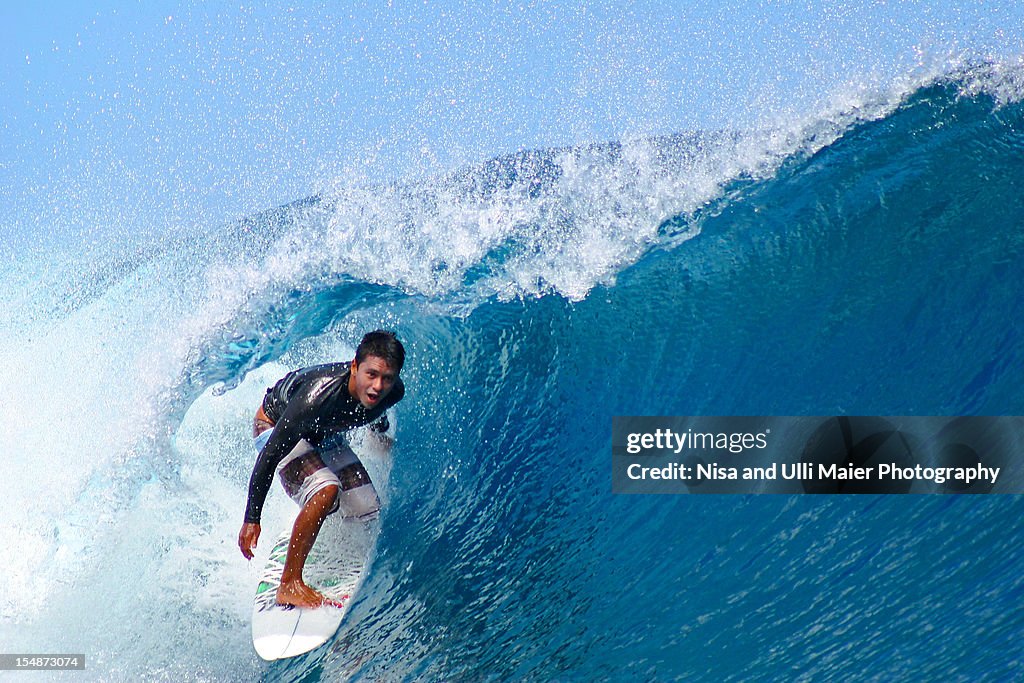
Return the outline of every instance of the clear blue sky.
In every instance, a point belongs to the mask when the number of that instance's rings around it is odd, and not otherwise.
[[[1013,58],[1024,53],[1024,11],[1019,0],[980,0],[971,2],[891,1],[632,2],[357,0],[320,4],[96,2],[3,3],[0,7],[0,204],[0,240],[38,233],[85,240],[117,231],[160,230],[183,224],[217,224],[307,195],[334,177],[368,181],[428,173],[513,150],[619,138],[631,135],[753,124],[771,110],[804,108],[850,79],[881,83],[895,74],[909,73],[918,61],[964,50]]]

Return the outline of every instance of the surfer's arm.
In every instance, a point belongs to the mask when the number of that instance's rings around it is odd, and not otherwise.
[[[391,423],[388,416],[389,410],[404,397],[405,391],[404,385],[399,378],[394,387],[385,400],[387,408],[369,427],[369,433],[376,438],[381,447],[389,453],[394,443],[394,437]]]
[[[244,522],[238,536],[238,545],[244,557],[251,560],[260,534],[260,518],[263,504],[270,487],[276,465],[270,464],[269,469],[269,481],[266,475],[268,465],[272,461],[268,453],[270,443],[268,442],[258,458],[250,478],[247,504]]]
[[[263,505],[272,483],[276,465],[284,456],[275,458],[271,446],[277,434],[275,433],[259,455],[253,469],[249,482],[247,503],[244,520],[246,524],[259,524]]]
[[[300,441],[302,430],[297,414],[286,412],[274,427],[274,431],[256,461],[250,479],[247,504],[244,521],[238,537],[239,548],[246,559],[251,559],[260,534],[260,520],[263,506],[274,476],[277,466],[285,456]]]
[[[375,421],[370,424],[367,431],[369,438],[374,444],[378,448],[382,450],[381,456],[389,453],[394,443],[394,438],[391,425],[386,412]]]
[[[272,483],[278,465],[303,437],[303,420],[298,406],[290,404],[274,428],[272,435],[256,460],[249,482],[247,506],[244,519],[247,524],[259,524],[264,503]]]

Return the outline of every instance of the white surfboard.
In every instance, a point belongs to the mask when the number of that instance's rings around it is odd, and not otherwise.
[[[316,649],[332,638],[342,621],[364,576],[379,525],[375,522],[345,521],[340,515],[330,515],[326,519],[304,567],[303,575],[304,581],[329,598],[342,604],[341,608],[329,606],[311,609],[277,605],[276,598],[291,532],[290,528],[279,537],[271,551],[256,592],[252,617],[252,634],[254,647],[259,656],[267,661],[293,657]]]

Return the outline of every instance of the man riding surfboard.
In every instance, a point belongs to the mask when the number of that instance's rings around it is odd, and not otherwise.
[[[276,471],[286,492],[301,507],[293,527],[277,599],[277,603],[313,608],[332,603],[302,580],[302,569],[326,516],[339,510],[346,518],[370,519],[377,515],[381,503],[363,465],[347,443],[345,432],[367,424],[390,446],[386,432],[389,426],[385,411],[403,398],[405,391],[399,375],[405,359],[404,348],[392,332],[378,330],[364,335],[351,362],[312,366],[290,372],[269,389],[254,418],[253,435],[258,456],[250,479],[244,523],[238,535],[239,550],[250,560],[259,537],[262,508]]]

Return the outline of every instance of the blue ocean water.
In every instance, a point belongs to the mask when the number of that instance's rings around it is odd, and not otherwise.
[[[3,650],[85,652],[90,678],[161,680],[1009,680],[1021,677],[1024,505],[1017,496],[612,496],[611,417],[617,415],[1022,414],[1024,298],[1024,77],[1019,66],[982,63],[889,92],[860,95],[805,120],[754,132],[705,132],[511,155],[437,179],[380,187],[328,186],[319,195],[227,227],[209,226],[155,245],[121,244],[87,255],[48,254],[6,265],[0,384],[32,411],[0,403],[0,452],[18,454],[0,492],[14,511],[0,522],[0,540],[17,548],[0,608]],[[377,556],[355,605],[330,646],[290,662],[265,664],[250,650],[248,612],[258,567],[248,567],[235,546],[251,464],[248,421],[265,387],[292,366],[347,357],[363,331],[382,326],[396,330],[410,354]],[[62,462],[41,498],[30,472],[43,451]],[[290,503],[273,491],[264,528],[287,524]]]

